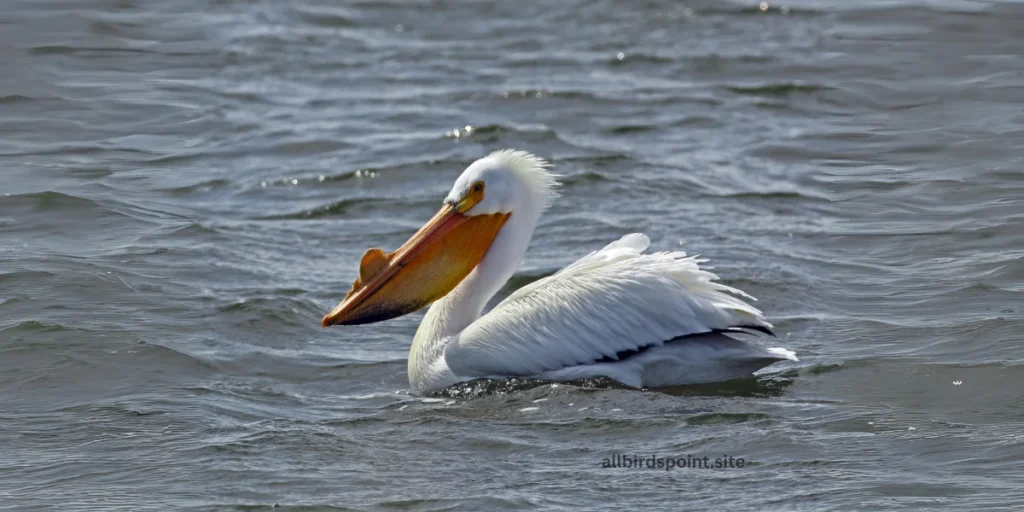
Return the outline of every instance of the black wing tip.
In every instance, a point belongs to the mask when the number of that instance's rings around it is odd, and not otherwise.
[[[773,337],[777,337],[775,333],[770,328],[760,325],[736,325],[724,330],[724,332],[751,334],[749,331],[756,331]]]
[[[588,363],[579,363],[582,364],[595,364],[620,362],[638,355],[654,347],[663,345],[670,342],[677,341],[689,338],[711,334],[741,334],[752,335],[752,331],[756,331],[773,337],[777,337],[775,333],[769,328],[761,325],[737,325],[723,329],[713,329],[709,331],[689,334],[670,339],[662,343],[654,343],[633,348],[619,351],[614,354],[605,355],[600,358]]]
[[[628,349],[616,352],[614,355],[606,355],[601,358],[596,360],[589,364],[611,363],[623,361],[624,360],[635,356],[659,344],[655,343],[656,344],[651,344],[637,347],[632,349]]]

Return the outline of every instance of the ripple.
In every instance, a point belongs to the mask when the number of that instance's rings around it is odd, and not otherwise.
[[[829,90],[832,88],[822,85],[785,82],[778,82],[753,85],[737,85],[725,87],[730,91],[739,94],[757,96],[787,96],[799,94],[811,94]]]
[[[652,54],[638,53],[626,53],[620,52],[605,61],[607,65],[615,67],[622,66],[627,66],[639,64],[644,65],[662,65],[671,64],[677,62],[677,58]]]
[[[614,182],[613,178],[598,172],[583,172],[561,177],[559,180],[563,187],[570,187],[578,185]]]
[[[379,205],[387,199],[380,197],[362,197],[364,198],[345,199],[332,202],[328,204],[311,209],[297,212],[259,217],[258,220],[312,220],[328,218],[342,218],[351,216],[354,212],[362,216],[368,213],[367,207]]]
[[[708,196],[735,199],[774,199],[787,201],[794,200],[810,200],[826,202],[832,201],[827,197],[804,190],[787,189],[789,190],[775,190],[726,192],[716,193],[704,193]]]
[[[440,391],[434,392],[430,396],[460,399],[470,399],[491,396],[505,396],[518,394],[533,389],[550,386],[553,382],[581,390],[618,389],[627,389],[628,387],[610,379],[599,377],[601,378],[584,379],[572,381],[557,381],[529,378],[477,379],[471,381],[459,383]]]
[[[43,333],[64,332],[72,329],[59,324],[48,324],[32,320],[20,322],[4,328],[0,328],[0,332],[5,332],[10,336],[21,334],[34,334]]]
[[[298,19],[309,24],[321,27],[332,28],[346,28],[359,26],[359,23],[353,19],[353,14],[343,8],[337,7],[324,8],[298,4],[292,8]]]
[[[650,390],[674,396],[687,397],[701,396],[706,397],[749,397],[766,398],[782,396],[788,388],[796,382],[797,375],[795,371],[785,371],[766,375],[717,383],[669,387]]]
[[[11,94],[7,95],[0,95],[0,104],[5,104],[26,103],[36,101],[38,100],[38,98],[24,95],[16,94]]]
[[[43,56],[50,55],[98,54],[117,53],[136,53],[140,54],[153,53],[158,53],[153,51],[141,48],[117,47],[85,47],[61,45],[41,45],[31,47],[27,50],[30,54]]]
[[[190,195],[198,193],[204,193],[220,189],[228,188],[232,183],[229,179],[217,178],[211,179],[188,185],[174,187],[163,189],[164,192],[174,195]]]
[[[276,151],[288,154],[313,154],[333,152],[342,149],[350,148],[351,145],[337,140],[329,139],[319,139],[315,140],[295,141],[277,145]]]
[[[467,126],[460,129],[451,130],[445,133],[444,137],[450,139],[470,138],[476,142],[485,143],[494,143],[498,141],[515,137],[524,137],[531,140],[553,140],[558,139],[557,133],[552,129],[546,127],[534,128],[517,128],[500,125],[484,125],[482,126]]]
[[[215,314],[227,321],[252,328],[264,324],[271,326],[306,326],[315,325],[311,320],[320,316],[321,306],[316,302],[299,298],[255,298],[243,299],[229,304],[218,306]]]
[[[772,419],[769,415],[757,413],[709,413],[690,416],[686,421],[687,425],[694,426],[710,426],[750,422],[757,422],[762,424],[766,424],[770,423]]]
[[[647,132],[655,129],[657,127],[650,125],[621,125],[613,127],[604,130],[608,133],[614,135],[622,135],[626,134]]]
[[[91,199],[53,191],[45,191],[43,192],[0,196],[0,207],[29,207],[36,211],[64,211],[69,210],[78,211],[99,210],[103,209],[99,203]]]

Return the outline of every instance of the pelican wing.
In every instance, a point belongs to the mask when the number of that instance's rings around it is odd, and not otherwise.
[[[603,248],[580,259],[555,274],[519,289],[449,342],[444,353],[447,364],[457,375],[472,377],[500,375],[531,375],[573,366],[613,360],[685,335],[746,327],[764,330],[770,329],[761,312],[744,301],[753,298],[739,290],[716,282],[717,276],[698,267],[704,260],[678,252],[643,254],[649,245],[648,236],[637,233],[627,235]]]

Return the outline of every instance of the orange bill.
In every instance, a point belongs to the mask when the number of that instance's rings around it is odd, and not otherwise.
[[[444,296],[457,286],[481,261],[510,214],[504,213],[467,216],[457,212],[452,205],[445,204],[435,216],[394,253],[387,254],[380,249],[369,249],[361,260],[359,276],[346,296],[322,321],[322,326],[363,324],[387,320],[413,312]]]

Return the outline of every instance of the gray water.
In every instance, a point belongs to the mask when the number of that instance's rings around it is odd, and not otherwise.
[[[0,509],[26,510],[270,510],[680,510],[1014,509],[1024,498],[1024,228],[1024,4],[935,1],[745,3],[644,1],[497,2],[273,0],[7,0],[0,19]],[[365,327],[320,329],[320,318],[348,289],[364,248],[395,248],[432,214],[462,168],[492,150],[511,147],[545,156],[564,177],[563,196],[545,217],[509,292],[628,232],[645,231],[658,251],[683,247],[708,257],[725,282],[755,295],[786,345],[801,356],[754,379],[656,392],[621,389],[602,383],[478,383],[425,399],[409,394],[404,359],[421,314]],[[601,467],[614,454],[745,458],[744,468],[654,470]]]

